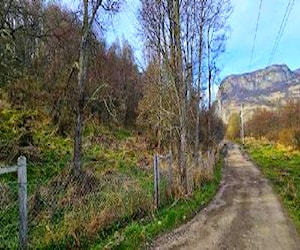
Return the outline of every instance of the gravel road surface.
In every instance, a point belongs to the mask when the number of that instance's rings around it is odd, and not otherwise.
[[[275,195],[269,183],[255,166],[240,150],[238,146],[230,143],[228,151],[227,164],[222,170],[223,177],[220,188],[215,197],[208,207],[202,210],[193,220],[174,231],[160,237],[152,244],[152,249],[227,249],[232,250],[249,249],[274,250],[278,249],[291,250],[300,250],[300,237]]]

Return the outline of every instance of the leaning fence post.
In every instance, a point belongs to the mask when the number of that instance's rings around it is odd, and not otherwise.
[[[169,154],[169,159],[168,174],[168,192],[171,197],[172,194],[172,165],[173,161],[172,152],[170,149]]]
[[[26,159],[23,155],[18,158],[18,193],[19,213],[19,249],[27,249],[27,228],[28,224],[27,219],[27,174],[26,163]]]
[[[159,173],[159,157],[156,153],[154,156],[154,187],[154,202],[155,208],[158,208],[159,206],[160,195],[159,194],[159,184],[160,180]]]

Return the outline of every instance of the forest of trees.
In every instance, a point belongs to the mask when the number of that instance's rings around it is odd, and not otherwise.
[[[201,206],[211,198],[217,189],[221,164],[218,160],[219,144],[225,133],[224,125],[214,112],[213,88],[219,81],[218,57],[224,52],[228,31],[226,22],[231,12],[230,0],[141,0],[137,16],[145,58],[144,67],[138,66],[130,41],[116,39],[111,45],[107,43],[106,31],[110,29],[115,16],[121,11],[129,11],[122,0],[89,0],[73,1],[72,10],[63,5],[64,1],[32,0],[1,0],[0,5],[0,164],[15,165],[20,154],[26,156],[27,165],[28,207],[28,244],[30,248],[45,249],[85,249],[94,244],[100,244],[96,249],[118,248],[126,238],[122,232],[133,223],[132,238],[127,239],[133,244],[150,240],[143,229],[139,235],[135,230],[136,221],[147,222],[156,227],[148,229],[148,235],[153,237],[162,231],[185,221]],[[0,179],[0,242],[7,249],[18,249],[17,230],[18,221],[17,210],[17,177],[13,173]],[[160,202],[154,205],[153,192],[154,183],[153,156],[162,161],[156,173],[160,173],[158,189],[161,196]],[[157,224],[156,213],[169,206],[174,208],[177,203],[179,212],[172,212],[162,224]],[[138,245],[126,246],[119,249],[138,249]],[[166,154],[170,150],[168,168],[166,168]]]
[[[38,110],[48,117],[55,128],[55,133],[61,136],[74,138],[74,155],[73,162],[75,171],[80,170],[82,126],[87,122],[93,120],[111,127],[120,126],[136,130],[146,135],[151,146],[161,152],[172,146],[177,157],[183,186],[187,193],[186,178],[186,154],[191,153],[196,157],[200,150],[217,143],[224,135],[224,126],[214,113],[214,106],[212,102],[212,86],[218,83],[219,70],[217,64],[218,56],[224,51],[228,28],[226,22],[231,12],[230,0],[154,0],[141,1],[139,16],[147,58],[146,67],[141,73],[135,62],[134,52],[128,41],[117,41],[112,44],[106,44],[104,26],[110,27],[110,23],[104,23],[102,17],[106,15],[117,15],[120,10],[122,1],[102,0],[82,1],[80,9],[72,11],[53,1],[5,0],[0,2],[0,74],[1,100],[7,100],[12,109],[29,110]],[[1,109],[6,105],[1,101]]]

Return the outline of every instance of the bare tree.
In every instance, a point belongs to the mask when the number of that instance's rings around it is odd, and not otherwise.
[[[187,140],[192,137],[189,129],[188,111],[190,110],[193,96],[196,91],[196,100],[197,123],[195,131],[196,137],[196,143],[195,150],[199,148],[199,132],[201,85],[203,68],[204,52],[204,45],[208,43],[206,39],[208,27],[210,31],[215,28],[213,22],[217,22],[219,17],[216,12],[221,13],[221,9],[211,0],[141,0],[140,20],[143,28],[143,34],[146,38],[148,51],[152,55],[151,61],[157,61],[160,68],[161,74],[160,82],[158,87],[161,89],[165,86],[172,86],[170,93],[175,110],[175,117],[172,121],[177,133],[178,167],[181,174],[181,182],[184,192],[188,193],[187,182],[187,176],[186,155],[191,141]],[[160,103],[158,113],[160,125],[166,120],[164,102]],[[195,72],[198,73],[196,90],[194,88]],[[209,44],[210,48],[215,48],[210,40]],[[160,98],[165,98],[159,90]],[[219,0],[220,3],[225,1]],[[210,51],[209,53],[216,54]]]
[[[208,0],[201,0],[200,2],[199,11],[199,15],[198,19],[194,20],[199,24],[198,28],[199,26],[198,51],[198,72],[197,79],[196,110],[196,115],[195,142],[195,154],[199,149],[199,138],[200,122],[200,118],[201,98],[201,91],[202,71],[203,50],[203,42],[204,36],[203,31],[204,33],[205,17],[205,8],[207,1]]]
[[[80,45],[80,52],[78,68],[78,83],[79,91],[78,89],[77,114],[77,118],[74,137],[74,144],[73,167],[75,175],[79,174],[81,167],[82,136],[83,117],[83,113],[85,104],[85,93],[87,81],[87,75],[89,56],[89,42],[92,32],[93,25],[98,13],[99,9],[101,8],[106,11],[117,11],[118,7],[118,1],[106,0],[93,0],[91,1],[87,0],[83,0],[83,12],[82,29]]]
[[[207,3],[207,9],[206,32],[206,44],[207,52],[206,50],[207,70],[208,96],[208,108],[211,113],[212,103],[212,86],[217,78],[219,71],[217,67],[217,59],[225,50],[225,43],[227,38],[227,34],[228,28],[226,22],[228,18],[231,13],[232,8],[230,0],[220,0],[216,1],[210,0]],[[212,137],[211,132],[211,120],[209,114],[208,121],[208,133],[210,138]]]
[[[187,82],[185,81],[182,45],[182,25],[181,21],[182,15],[182,6],[179,0],[168,0],[166,1],[142,1],[141,18],[141,22],[145,31],[145,35],[149,42],[151,51],[157,56],[159,63],[162,67],[162,79],[166,80],[174,86],[175,101],[177,108],[177,120],[174,125],[177,129],[178,133],[178,164],[181,175],[181,182],[186,193],[187,191],[186,155],[187,135]],[[162,117],[160,113],[158,117]]]

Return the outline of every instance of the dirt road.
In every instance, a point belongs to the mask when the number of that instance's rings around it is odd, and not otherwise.
[[[270,185],[253,164],[242,154],[237,145],[233,144],[229,146],[227,164],[223,169],[223,176],[220,188],[214,199],[209,206],[198,214],[193,220],[174,231],[157,239],[153,245],[153,249],[227,249],[231,250],[250,249],[274,250],[278,249],[291,250],[300,250],[300,238],[295,228],[283,210]]]

